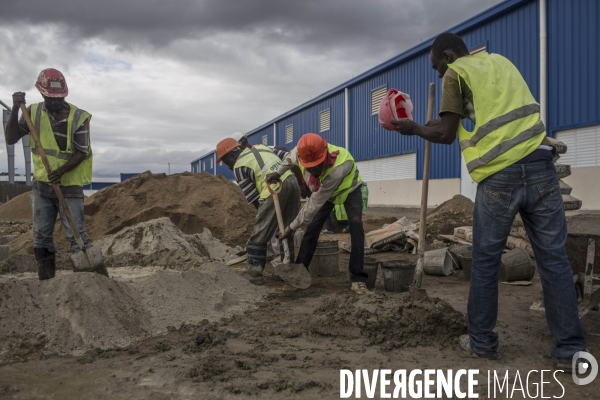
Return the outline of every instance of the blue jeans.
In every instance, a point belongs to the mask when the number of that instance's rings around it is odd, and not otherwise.
[[[57,198],[50,198],[41,196],[36,188],[33,188],[31,197],[32,201],[33,228],[34,240],[34,248],[45,248],[52,253],[56,253],[57,251],[53,241],[53,236],[57,215],[60,214],[60,218],[66,233],[66,237],[70,244],[70,251],[73,253],[80,251],[69,225],[68,221]],[[87,248],[91,247],[88,236],[84,228],[84,207],[82,198],[65,198],[68,208],[79,231],[85,247]]]
[[[498,310],[498,274],[503,250],[516,214],[520,214],[534,252],[543,289],[545,310],[548,326],[555,339],[551,352],[552,356],[559,358],[571,358],[574,353],[585,350],[586,344],[578,313],[576,292],[573,282],[573,274],[565,248],[567,228],[558,178],[552,162],[539,162],[528,164],[514,164],[485,179],[478,185],[474,211],[472,272],[468,305],[469,332],[472,350],[481,355],[489,355],[497,352],[499,341],[498,334],[494,332]]]

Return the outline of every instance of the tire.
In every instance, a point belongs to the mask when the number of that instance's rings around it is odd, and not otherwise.
[[[555,164],[555,166],[559,179],[562,179],[571,175],[571,167],[570,165],[562,164]]]

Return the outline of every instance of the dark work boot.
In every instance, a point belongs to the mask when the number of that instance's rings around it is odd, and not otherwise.
[[[44,280],[51,279],[54,275],[54,273],[51,277],[47,267],[47,257],[52,254],[45,248],[34,248],[34,252],[37,266],[38,270],[38,274],[39,280]]]
[[[49,279],[55,277],[56,265],[56,254],[48,251],[48,254],[45,261],[46,270],[47,276],[48,274]]]
[[[247,252],[248,256],[247,260],[248,266],[248,271],[246,275],[247,279],[252,283],[256,285],[263,285],[263,272],[266,264],[267,248],[267,244],[251,243],[250,241],[247,245]]]

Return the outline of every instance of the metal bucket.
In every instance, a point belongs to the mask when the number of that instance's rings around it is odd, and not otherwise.
[[[460,254],[473,252],[472,251],[472,246],[470,245],[459,245],[449,250],[450,254],[458,269],[462,269],[463,268],[462,263],[459,257]]]
[[[431,275],[448,276],[452,274],[452,259],[449,253],[447,248],[440,249],[428,251],[424,253],[424,257],[423,270],[425,274]]]
[[[527,252],[520,248],[516,248],[503,255],[499,273],[499,280],[503,282],[522,281],[531,281],[535,274],[535,268]]]
[[[319,241],[316,249],[309,266],[309,272],[312,277],[323,276],[334,276],[339,274],[339,255],[338,240],[327,240],[325,241]]]
[[[460,261],[463,271],[464,276],[463,274],[465,280],[470,281],[471,277],[472,257],[472,249],[463,252],[457,255],[457,256]]]
[[[410,286],[413,282],[415,270],[415,264],[409,260],[389,260],[387,261],[382,261],[381,263],[383,279],[384,279],[384,287],[386,291],[395,292],[404,292],[408,291]]]

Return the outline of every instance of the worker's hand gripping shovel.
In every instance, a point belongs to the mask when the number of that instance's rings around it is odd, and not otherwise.
[[[58,184],[52,183],[52,186],[67,219],[71,230],[78,245],[81,251],[71,255],[74,265],[74,271],[79,272],[96,272],[103,275],[108,276],[108,273],[104,264],[100,247],[85,248],[81,236],[77,227],[74,222]],[[48,174],[52,173],[52,169],[47,158],[29,114],[25,105],[21,103],[20,107],[31,134],[43,163]]]
[[[306,267],[301,264],[295,264],[291,262],[288,240],[287,238],[282,240],[284,251],[284,258],[282,262],[280,262],[273,260],[272,263],[275,273],[279,275],[286,283],[295,288],[304,289],[308,288],[311,283],[311,277]],[[277,217],[279,229],[281,233],[285,232],[285,227],[283,221],[282,213],[278,199],[278,194],[281,190],[282,186],[281,180],[277,180],[278,183],[278,187],[275,191],[270,184],[267,184],[269,190],[272,195]]]

